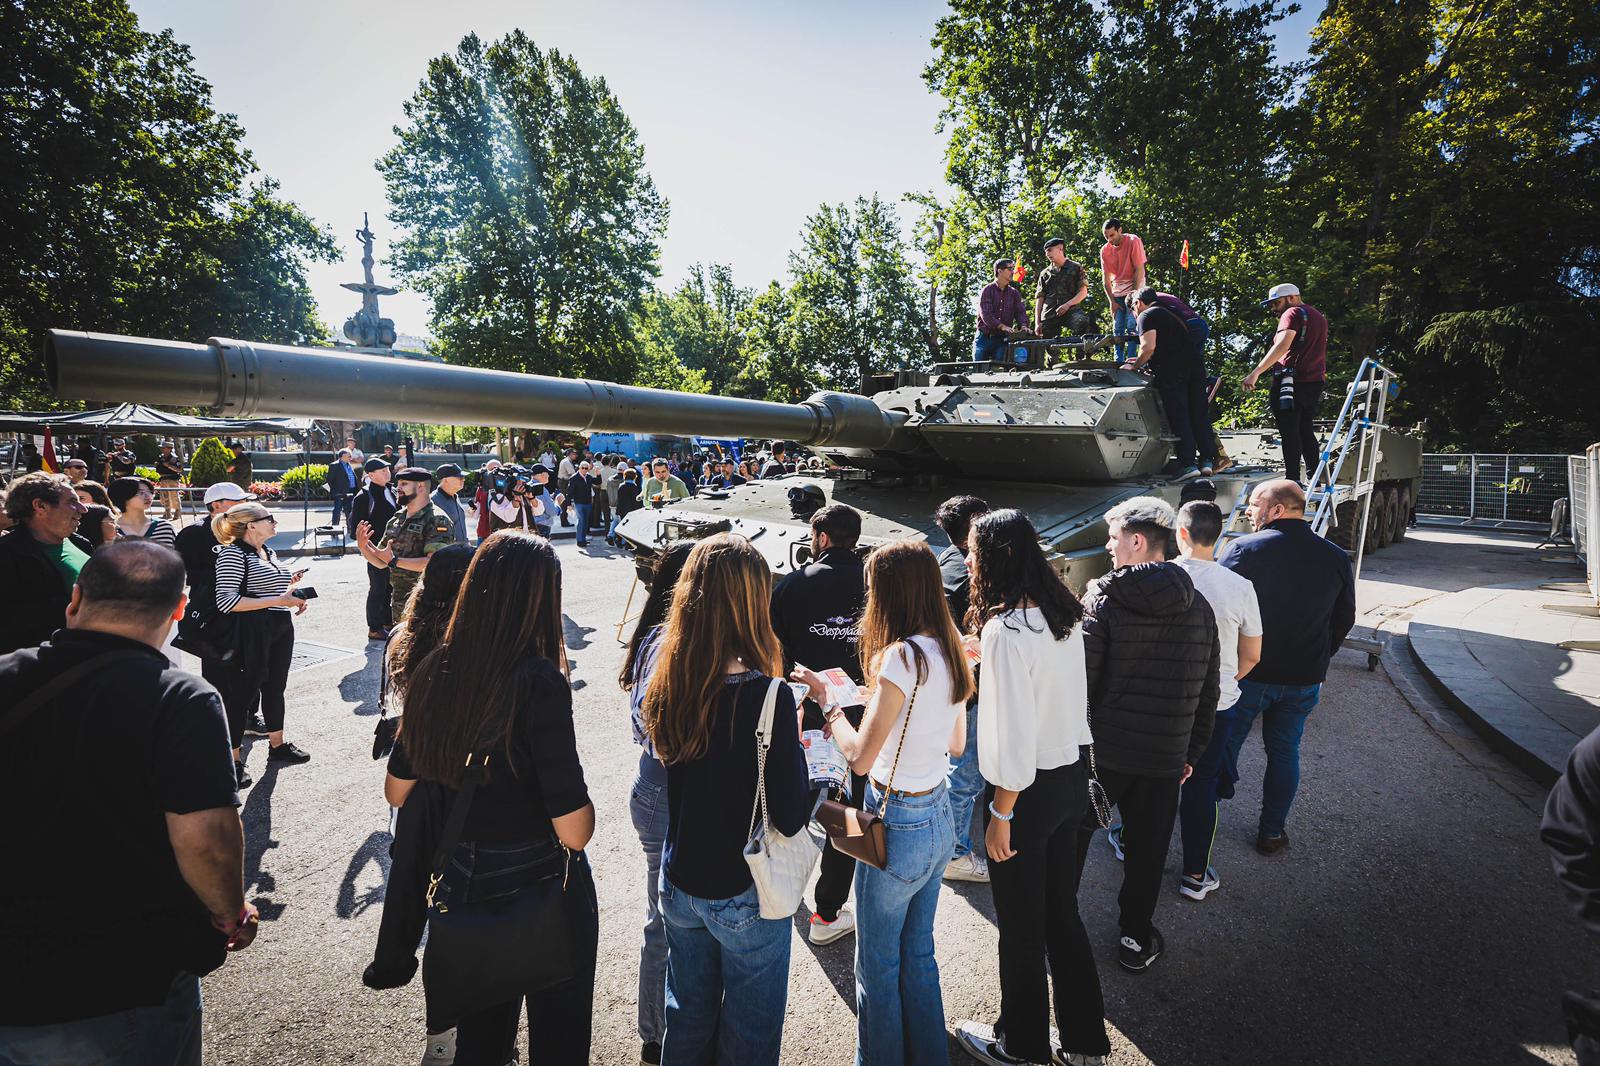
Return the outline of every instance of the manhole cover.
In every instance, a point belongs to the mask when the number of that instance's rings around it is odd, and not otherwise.
[[[362,654],[357,650],[297,640],[293,652],[290,673],[315,667],[334,660]]]

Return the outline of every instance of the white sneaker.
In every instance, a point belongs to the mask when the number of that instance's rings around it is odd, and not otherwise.
[[[825,921],[816,913],[812,915],[807,939],[813,944],[820,946],[830,944],[855,931],[855,920],[852,907],[847,903],[840,910],[835,920],[831,922]]]
[[[1064,1052],[1060,1047],[1054,1047],[1052,1055],[1052,1062],[1057,1066],[1105,1066],[1106,1058],[1103,1056]]]
[[[428,1036],[425,1050],[421,1060],[421,1066],[452,1066],[456,1056],[456,1030],[452,1028],[444,1032]]]
[[[959,1022],[955,1027],[955,1034],[960,1045],[967,1054],[978,1061],[993,1066],[1012,1066],[1019,1063],[1025,1066],[1026,1060],[1018,1059],[1006,1053],[1001,1042],[997,1039],[991,1025],[970,1020]]]
[[[990,877],[985,860],[975,851],[952,859],[947,865],[942,876],[945,880],[981,883],[990,883]]]

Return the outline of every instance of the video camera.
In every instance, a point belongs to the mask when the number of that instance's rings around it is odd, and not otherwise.
[[[520,466],[509,464],[497,468],[492,475],[492,491],[502,496],[520,494],[526,491],[528,483],[532,478],[526,469]]]

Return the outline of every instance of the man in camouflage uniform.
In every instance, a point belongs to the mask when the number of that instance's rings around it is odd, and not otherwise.
[[[408,467],[400,469],[395,478],[396,493],[400,506],[388,523],[377,546],[371,543],[372,527],[363,521],[357,529],[357,545],[362,554],[372,566],[390,569],[392,618],[397,622],[432,553],[455,542],[451,519],[433,505],[430,494],[434,475],[422,467]]]
[[[1087,332],[1091,322],[1082,305],[1087,295],[1087,273],[1082,265],[1065,257],[1065,240],[1054,236],[1045,243],[1044,250],[1050,262],[1038,275],[1036,292],[1035,321],[1039,323],[1041,337],[1056,338],[1067,332],[1077,335]]]

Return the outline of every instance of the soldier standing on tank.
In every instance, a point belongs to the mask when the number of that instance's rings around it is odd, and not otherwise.
[[[979,310],[973,356],[976,361],[991,361],[1003,358],[1007,337],[1028,328],[1029,323],[1022,295],[1011,285],[1015,263],[1011,258],[997,259],[994,265],[994,280],[983,289],[979,301]]]
[[[371,566],[388,569],[390,575],[390,602],[391,618],[401,618],[407,600],[418,581],[430,554],[454,543],[451,519],[433,505],[430,494],[434,475],[423,467],[405,467],[396,474],[396,494],[400,507],[390,519],[377,546],[371,544],[372,526],[364,521],[358,525],[356,535],[358,549]]]
[[[1041,336],[1052,339],[1061,336],[1064,331],[1080,335],[1088,330],[1089,317],[1082,307],[1088,293],[1087,274],[1083,265],[1066,257],[1064,238],[1052,237],[1043,245],[1049,264],[1038,275],[1035,302],[1035,316]]]

